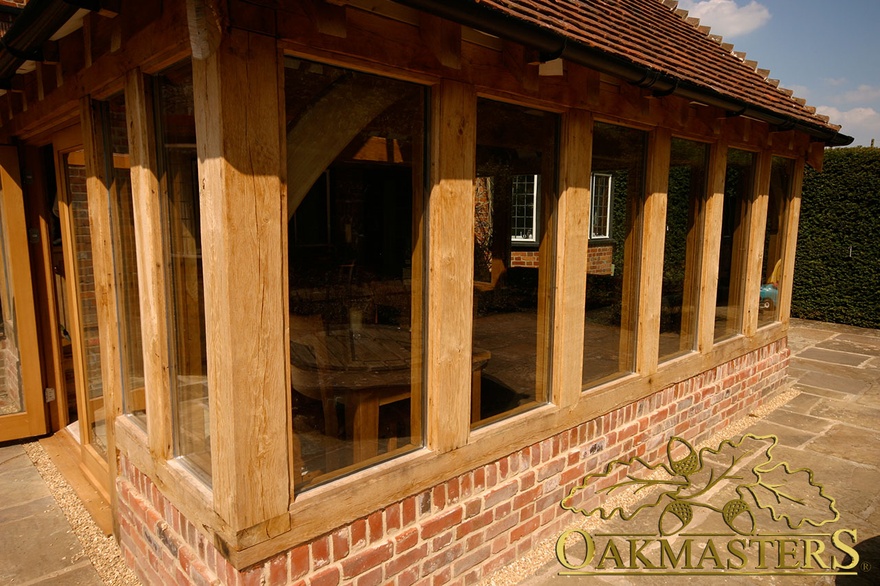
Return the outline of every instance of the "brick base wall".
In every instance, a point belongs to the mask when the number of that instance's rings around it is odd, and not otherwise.
[[[675,434],[696,444],[752,410],[783,385],[789,352],[783,339],[676,384],[636,402],[568,430],[394,504],[242,572],[236,571],[131,462],[123,456],[118,481],[121,545],[127,562],[146,584],[295,584],[304,586],[393,584],[399,586],[438,584],[472,584],[517,559],[544,538],[555,537],[573,523],[571,513],[558,506],[567,491],[589,473],[597,472],[612,459],[641,456],[652,462],[663,458],[668,438]],[[599,504],[582,502],[580,506]]]

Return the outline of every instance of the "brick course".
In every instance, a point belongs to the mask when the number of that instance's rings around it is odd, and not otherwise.
[[[121,543],[125,558],[145,584],[297,584],[302,586],[388,584],[472,584],[513,561],[543,539],[559,535],[571,522],[571,514],[558,505],[564,494],[587,474],[600,471],[610,459],[640,456],[655,462],[664,456],[668,438],[673,432],[696,444],[756,408],[783,385],[789,352],[783,339],[666,388],[647,397],[489,463],[376,512],[241,572],[234,569],[188,519],[184,519],[148,478],[122,455],[118,484]],[[578,492],[576,505],[583,507],[599,504],[594,490]],[[617,482],[613,476],[603,482]]]

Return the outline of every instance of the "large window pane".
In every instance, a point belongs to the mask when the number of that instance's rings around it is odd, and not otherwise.
[[[187,61],[157,76],[155,97],[159,152],[168,256],[169,320],[169,342],[171,353],[171,385],[173,396],[175,439],[175,453],[198,471],[210,478],[211,470],[206,343],[196,144],[192,76],[191,64]]]
[[[134,214],[131,185],[125,100],[123,95],[117,95],[101,105],[104,123],[106,152],[111,154],[105,162],[110,180],[108,196],[113,237],[113,255],[119,326],[119,338],[124,412],[131,415],[142,428],[146,429],[146,406],[144,392],[144,370],[134,224]]]
[[[609,240],[591,246],[587,280],[583,380],[584,386],[592,386],[633,371],[634,366],[635,328],[637,317],[639,231],[635,219],[642,202],[647,134],[643,131],[602,123],[596,123],[594,133],[592,169],[594,173],[593,188],[600,192],[600,197],[593,199],[593,209],[610,218],[605,225],[610,227]],[[602,223],[593,223],[592,233],[601,232]],[[594,260],[610,258],[610,262]],[[606,196],[610,188],[610,199]]]
[[[425,89],[420,86],[297,59],[288,59],[285,70],[288,155],[290,342],[296,485],[304,488],[404,453],[422,444],[421,417],[421,289],[419,233],[424,177]]]
[[[782,275],[782,267],[784,247],[783,232],[788,201],[791,194],[792,179],[794,171],[794,160],[774,156],[772,160],[766,229],[763,252],[762,285],[761,283],[758,322],[759,328],[779,320],[778,305]]]
[[[708,145],[678,138],[672,138],[668,189],[661,306],[659,357],[660,362],[694,350],[696,335],[697,317],[696,313],[700,274],[699,265],[700,234],[696,218],[706,190],[708,155]]]
[[[480,98],[477,108],[477,131],[474,240],[475,245],[472,408],[472,424],[483,424],[546,400],[549,308],[548,281],[552,273],[551,236],[548,217],[556,183],[556,148],[558,115]]]
[[[755,153],[729,148],[725,183],[720,254],[719,259],[718,282],[715,323],[715,341],[739,334],[742,330],[744,287],[746,269],[749,225],[747,225],[748,211],[754,190],[756,158]]]

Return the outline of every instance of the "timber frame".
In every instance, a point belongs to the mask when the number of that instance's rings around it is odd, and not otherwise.
[[[20,76],[0,99],[0,132],[8,142],[39,146],[60,129],[79,122],[83,133],[90,202],[101,202],[108,182],[101,174],[103,154],[94,102],[124,91],[127,107],[144,347],[147,430],[123,414],[116,359],[115,288],[109,257],[96,264],[96,288],[104,293],[100,316],[104,386],[112,413],[115,448],[143,473],[238,568],[245,568],[453,477],[650,395],[688,377],[787,337],[802,177],[805,165],[821,166],[822,148],[805,133],[775,129],[766,123],[672,95],[663,97],[574,63],[541,64],[534,50],[390,1],[300,1],[189,0],[122,3],[114,15],[86,14],[81,27],[57,41],[57,57]],[[284,59],[290,56],[418,83],[429,89],[428,174],[424,181],[424,267],[413,267],[424,288],[424,448],[301,493],[295,487],[287,311],[287,148],[282,96]],[[553,238],[549,362],[543,368],[550,391],[545,404],[474,430],[470,426],[471,335],[473,304],[472,229],[476,103],[479,96],[561,114],[557,193],[550,224]],[[192,58],[201,189],[209,383],[213,481],[209,487],[175,459],[168,382],[167,307],[152,114],[145,77]],[[593,125],[598,121],[645,130],[649,133],[645,190],[637,214],[640,232],[635,372],[596,387],[582,389],[583,349]],[[713,334],[726,157],[729,147],[759,154],[757,189],[749,203],[746,291],[759,288],[772,156],[795,160],[795,183],[785,209],[779,321],[758,329],[758,297],[745,296],[742,333],[716,343]],[[668,171],[672,136],[710,144],[708,188],[699,207],[700,261],[695,352],[657,364]],[[110,251],[109,211],[97,205],[90,222],[103,252]],[[3,172],[14,167],[4,146]]]

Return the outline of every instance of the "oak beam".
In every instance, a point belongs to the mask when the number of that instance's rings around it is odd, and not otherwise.
[[[462,37],[460,24],[426,13],[420,13],[420,35],[428,48],[434,55],[442,66],[454,69],[461,69],[462,62],[461,57]]]

